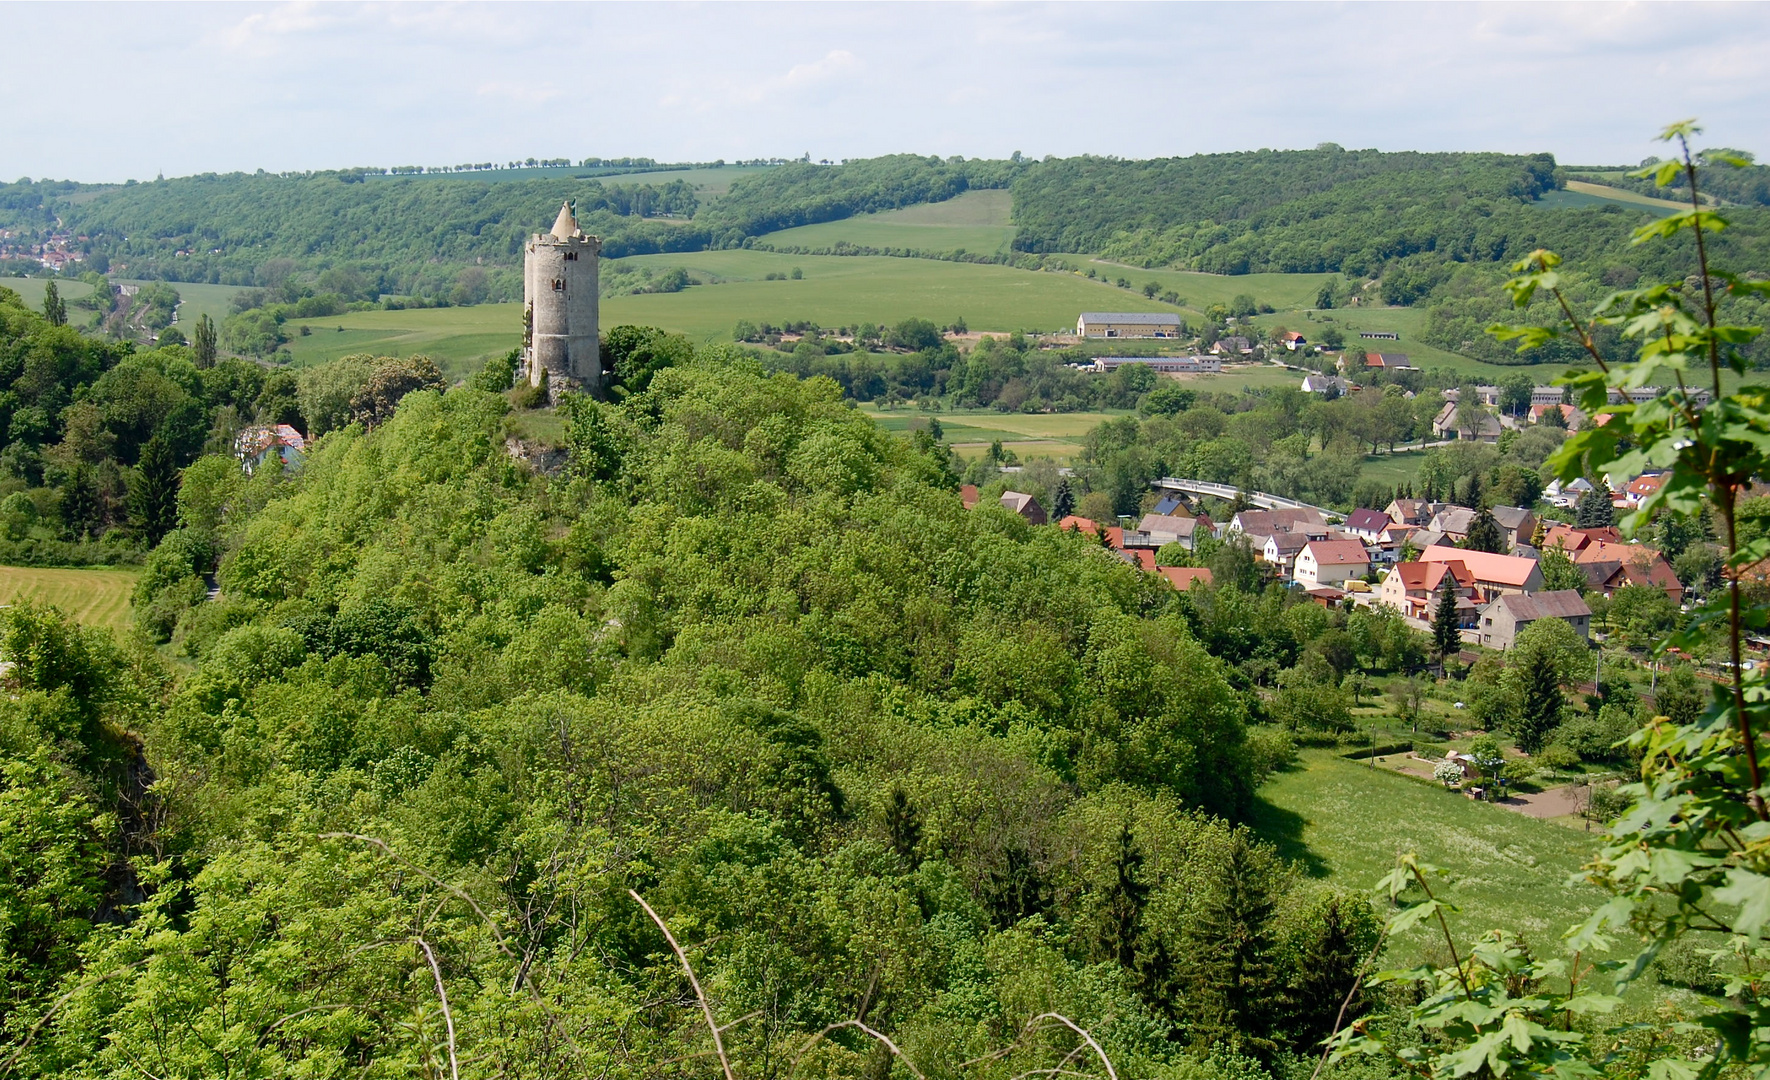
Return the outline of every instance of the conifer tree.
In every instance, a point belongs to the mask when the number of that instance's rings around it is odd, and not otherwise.
[[[1507,549],[1505,533],[1488,509],[1481,508],[1471,523],[1468,532],[1462,545],[1465,549],[1498,554],[1504,554]]]
[[[1106,893],[1101,950],[1128,970],[1136,970],[1142,915],[1150,889],[1143,876],[1144,858],[1129,827],[1121,824],[1116,857],[1114,861],[1114,879]]]
[[[177,496],[179,484],[179,474],[170,447],[156,434],[145,444],[129,491],[128,508],[130,525],[153,546],[177,525]]]
[[[198,320],[194,328],[191,341],[196,366],[200,369],[212,368],[216,362],[218,337],[215,325],[209,315],[204,314]]]
[[[84,539],[98,522],[100,508],[97,486],[93,478],[91,468],[83,462],[78,462],[71,469],[62,494],[61,515],[71,534],[77,539]]]
[[[1457,617],[1457,603],[1456,580],[1454,573],[1447,570],[1442,579],[1437,606],[1432,625],[1434,646],[1439,655],[1441,666],[1452,652],[1459,649],[1461,639]]]
[[[1261,1058],[1277,1049],[1269,1036],[1280,989],[1271,959],[1273,940],[1271,924],[1275,909],[1273,883],[1245,829],[1237,829],[1233,836],[1216,884],[1187,933],[1190,961],[1189,997],[1193,1013],[1193,1033],[1200,1045],[1227,1043],[1240,1052]]]
[[[67,322],[66,305],[60,296],[58,288],[54,281],[49,281],[46,287],[43,304],[43,310],[45,317],[52,326],[64,326]]]
[[[1521,665],[1519,682],[1522,692],[1521,707],[1513,727],[1513,735],[1519,749],[1530,754],[1538,753],[1546,743],[1549,735],[1560,725],[1565,703],[1554,653],[1544,647],[1524,651],[1514,660]]]
[[[1612,526],[1615,522],[1612,495],[1606,480],[1601,476],[1593,488],[1581,496],[1576,505],[1575,524],[1578,528],[1599,528]]]
[[[1059,481],[1053,495],[1053,517],[1060,521],[1064,518],[1073,515],[1075,507],[1075,498],[1068,477],[1063,477]]]

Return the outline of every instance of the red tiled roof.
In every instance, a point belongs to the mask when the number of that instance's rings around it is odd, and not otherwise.
[[[1166,579],[1182,592],[1187,591],[1194,583],[1213,584],[1213,574],[1209,568],[1180,567],[1159,567],[1154,571]]]
[[[1368,555],[1363,543],[1358,540],[1316,540],[1309,543],[1305,549],[1311,553],[1319,566],[1368,565]]]
[[[1098,536],[1099,527],[1093,520],[1073,515],[1069,515],[1058,522],[1058,527],[1064,531],[1078,530],[1086,535]]]
[[[963,484],[960,490],[962,502],[966,509],[974,508],[980,498],[978,486],[970,484]]]
[[[1462,562],[1480,580],[1521,588],[1526,584],[1537,567],[1536,561],[1528,558],[1455,548],[1442,545],[1433,545],[1421,553],[1421,560],[1427,562]]]

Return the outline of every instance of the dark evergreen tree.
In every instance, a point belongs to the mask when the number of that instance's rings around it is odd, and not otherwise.
[[[145,444],[130,486],[128,501],[129,524],[151,545],[155,545],[177,525],[177,497],[179,485],[179,474],[171,448],[156,435]]]
[[[62,490],[61,516],[69,531],[77,539],[88,537],[100,523],[101,505],[98,488],[91,467],[82,462],[74,465]]]
[[[1143,868],[1144,858],[1127,823],[1121,826],[1114,866],[1114,879],[1106,892],[1101,937],[1101,952],[1128,970],[1136,970],[1142,917],[1150,888],[1144,880]]]
[[[1233,835],[1214,887],[1187,932],[1188,992],[1194,1041],[1201,1046],[1224,1044],[1251,1056],[1265,1057],[1277,1050],[1271,1034],[1281,990],[1271,959],[1273,940],[1271,925],[1275,907],[1275,890],[1270,869],[1245,829],[1238,829]]]
[[[1547,649],[1533,649],[1514,659],[1522,665],[1519,681],[1523,692],[1521,706],[1513,725],[1513,736],[1520,750],[1530,754],[1538,753],[1547,741],[1550,734],[1560,725],[1565,704],[1554,655]]]
[[[1064,518],[1073,515],[1075,508],[1075,498],[1068,477],[1062,477],[1059,482],[1053,494],[1052,515],[1054,519],[1060,521]]]
[[[213,368],[217,358],[217,341],[218,337],[216,327],[209,315],[205,314],[198,319],[193,330],[191,341],[196,366],[201,369]]]
[[[49,281],[46,286],[43,304],[44,316],[51,325],[58,326],[67,325],[67,315],[65,302],[60,296],[58,287],[54,281]]]
[[[1498,554],[1505,554],[1508,548],[1505,533],[1488,509],[1481,508],[1471,523],[1468,532],[1462,545],[1465,549]]]
[[[1358,974],[1371,943],[1356,941],[1357,923],[1347,905],[1364,901],[1335,894],[1329,897],[1320,907],[1320,921],[1312,927],[1313,933],[1295,959],[1295,969],[1285,1001],[1286,1018],[1282,1026],[1294,1050],[1301,1053],[1317,1053],[1321,1042],[1333,1032],[1344,1001],[1345,1007],[1344,1023],[1349,1024],[1369,1010],[1372,1002],[1361,986],[1348,1003],[1346,997],[1348,990],[1360,984]]]
[[[920,863],[916,851],[922,835],[919,814],[902,789],[897,787],[892,791],[891,802],[886,811],[886,828],[893,849],[906,866],[913,868]]]
[[[1599,528],[1613,526],[1615,522],[1612,494],[1605,479],[1600,477],[1593,488],[1581,496],[1576,505],[1575,514],[1575,525],[1579,528]]]
[[[1479,509],[1483,508],[1483,500],[1484,496],[1482,479],[1479,472],[1470,473],[1467,483],[1465,503],[1469,508]]]
[[[1455,575],[1447,570],[1442,580],[1437,605],[1432,625],[1434,648],[1439,654],[1441,666],[1449,656],[1460,648],[1460,632],[1457,615],[1457,592]]]

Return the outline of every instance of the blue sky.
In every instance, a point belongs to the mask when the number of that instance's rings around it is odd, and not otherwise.
[[[1633,162],[1656,150],[1650,136],[1663,122],[1700,115],[1711,143],[1770,154],[1770,4],[1725,4],[910,4],[58,4],[5,4],[8,65],[0,78],[0,175],[115,180],[210,171],[503,161],[514,158],[643,155],[671,161],[799,155],[836,159],[900,151],[987,156],[1093,153],[1137,157],[1333,143],[1386,149],[1551,151],[1568,164]]]

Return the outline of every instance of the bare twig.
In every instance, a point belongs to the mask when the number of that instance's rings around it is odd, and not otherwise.
[[[720,1027],[716,1022],[709,1004],[691,964],[664,921],[636,890],[629,889],[629,894],[646,912],[663,934],[680,962],[695,992],[715,1046],[726,1080],[736,1080],[731,1065],[723,1045]]]
[[[1029,1027],[1041,1020],[1054,1020],[1069,1028],[1082,1038],[1093,1050],[1107,1071],[1110,1080],[1118,1080],[1115,1068],[1103,1049],[1090,1033],[1062,1015],[1055,1013],[1046,1013],[1036,1017],[1028,1023]]]
[[[875,1039],[893,1055],[919,1080],[926,1080],[925,1075],[905,1053],[889,1037],[869,1026],[859,1019],[855,1019],[828,1025],[809,1039],[795,1056],[792,1070],[788,1073],[789,1078],[797,1073],[800,1060],[816,1043],[835,1030],[852,1027]]]
[[[1362,983],[1365,970],[1375,959],[1383,945],[1389,928],[1386,922],[1370,951],[1355,971],[1352,984],[1340,1005],[1333,1028],[1325,1041],[1326,1045],[1309,1080],[1316,1080],[1325,1066],[1332,1049],[1332,1042],[1343,1026],[1348,1009]]]
[[[374,837],[346,832],[319,833],[319,839],[349,839],[375,846],[388,855],[468,904],[493,933],[498,950],[515,960],[518,956],[508,945],[501,930],[496,923],[468,893],[448,883],[426,869],[400,854],[384,841]]]
[[[60,996],[26,1033],[23,1038],[8,1056],[0,1062],[0,1075],[9,1072],[23,1055],[40,1031],[69,1000],[79,993],[108,980],[125,974],[147,962],[144,958],[75,987]]]
[[[456,1040],[455,1029],[440,969],[431,946],[422,937],[414,937],[414,941],[421,947],[433,972],[442,1010],[444,1014],[448,1039],[448,1050],[452,1080],[459,1080],[456,1052]]]

